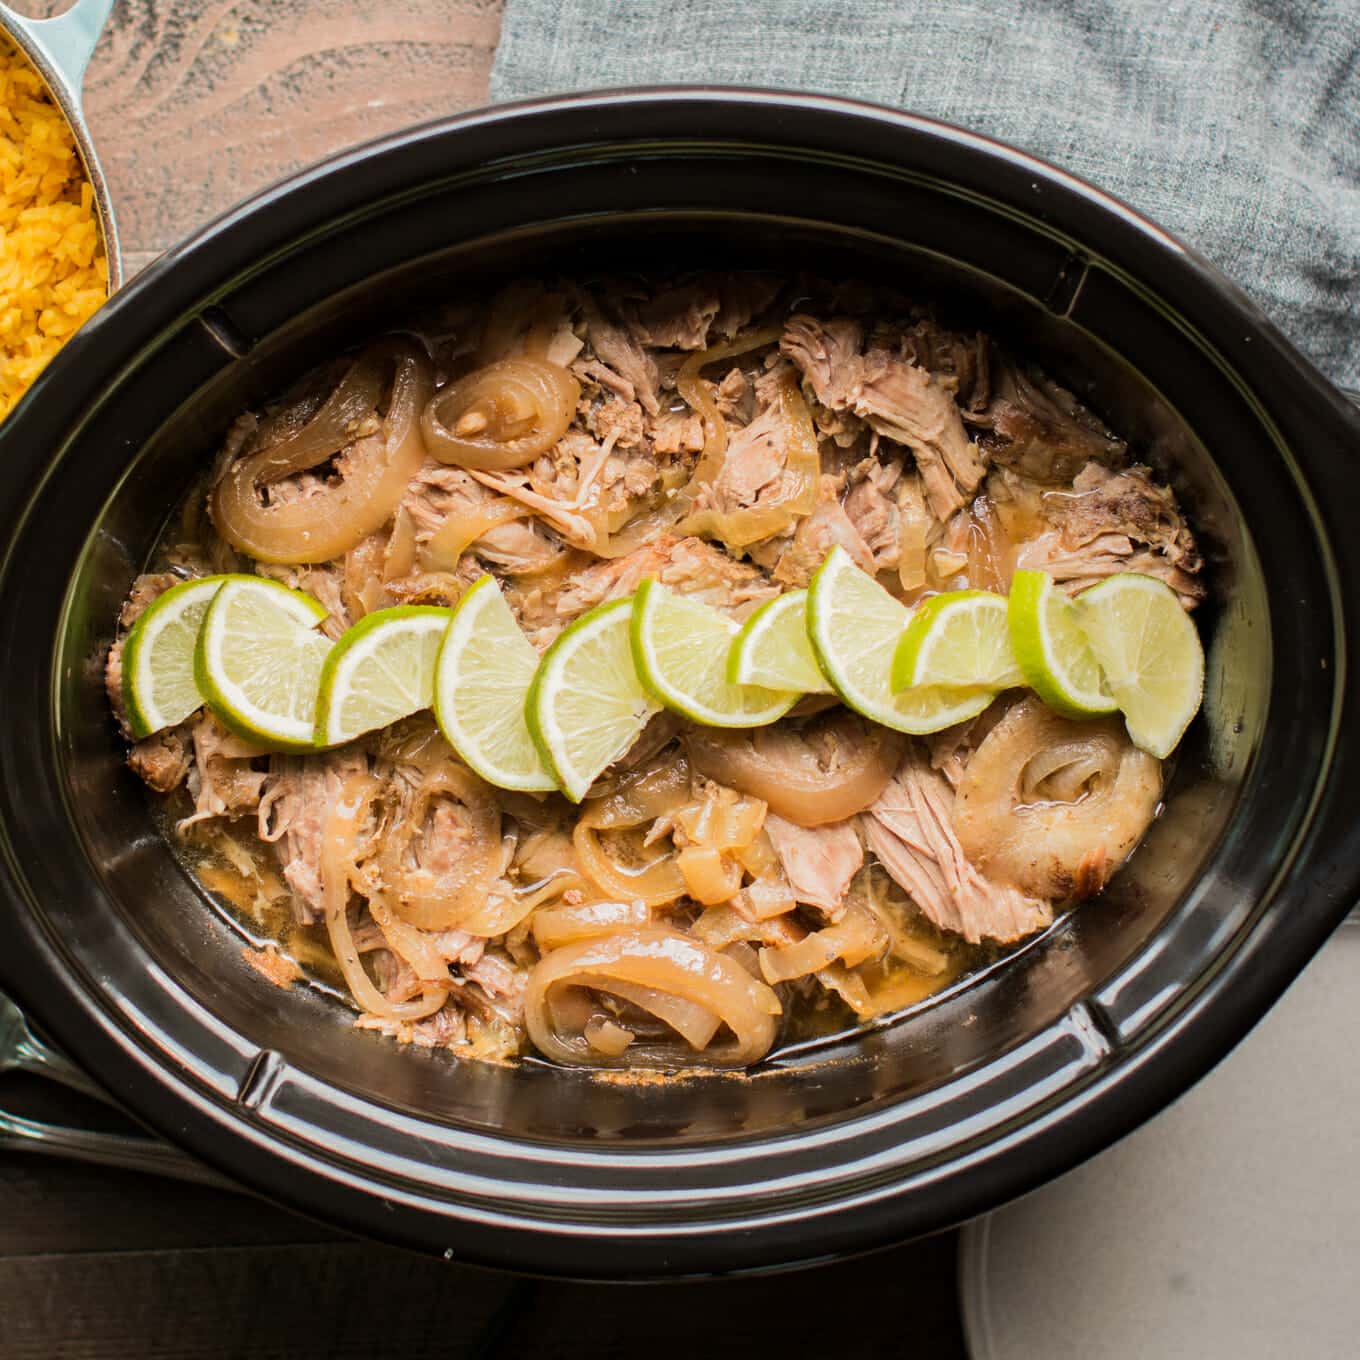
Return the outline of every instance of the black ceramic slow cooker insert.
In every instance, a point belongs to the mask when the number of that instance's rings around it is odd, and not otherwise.
[[[1360,742],[1346,646],[1357,634],[1360,419],[1224,277],[1132,211],[1060,171],[975,135],[906,115],[821,97],[693,89],[608,93],[512,106],[420,127],[352,152],[263,193],[172,252],[120,293],[62,352],[0,432],[4,559],[0,583],[0,983],[148,1125],[252,1188],[323,1219],[464,1260],[585,1277],[622,1278],[771,1267],[866,1248],[961,1221],[1051,1177],[1143,1121],[1219,1059],[1269,1006],[1355,900],[1360,873]],[[1070,384],[1175,485],[1207,550],[1213,603],[1203,616],[1209,691],[1151,835],[1107,892],[977,981],[870,1033],[777,1056],[750,1076],[691,1076],[643,1085],[532,1061],[501,1068],[354,1033],[350,1010],[313,988],[271,989],[241,962],[242,938],[181,870],[152,823],[147,795],[125,769],[100,682],[121,601],[177,502],[239,409],[277,391],[306,367],[429,303],[518,275],[674,268],[691,262],[882,279],[987,328]]]

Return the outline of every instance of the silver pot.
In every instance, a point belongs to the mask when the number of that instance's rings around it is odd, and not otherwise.
[[[115,215],[108,185],[93,144],[82,106],[81,89],[86,68],[116,0],[76,0],[69,10],[56,17],[38,20],[22,17],[0,2],[0,30],[12,39],[37,70],[71,129],[87,176],[91,184],[108,262],[110,293],[123,283],[123,268]]]

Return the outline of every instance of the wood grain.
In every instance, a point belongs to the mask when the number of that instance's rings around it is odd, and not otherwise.
[[[247,0],[239,4],[224,0],[119,0],[91,64],[85,85],[87,117],[114,196],[129,276],[177,240],[249,194],[308,164],[381,134],[484,103],[503,0]],[[70,0],[20,0],[14,8],[38,16],[61,11]]]
[[[768,1356],[824,1355],[852,1360],[895,1360],[904,1355],[967,1360],[954,1303],[951,1239],[936,1239],[876,1256],[788,1276],[710,1283],[608,1287],[534,1281],[458,1267],[362,1243],[201,1250],[107,1252],[0,1260],[0,1354],[8,1360],[101,1360],[105,1357],[286,1360],[366,1360],[370,1357],[513,1357],[517,1360],[553,1360],[577,1356],[600,1360],[755,1360]]]

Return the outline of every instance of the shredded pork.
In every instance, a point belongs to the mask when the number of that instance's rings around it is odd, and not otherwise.
[[[665,1060],[716,1062],[744,1021],[705,1024],[722,1007],[698,982],[669,1009],[648,986],[595,971],[547,1001],[534,982],[557,950],[638,937],[654,953],[663,939],[706,951],[706,980],[763,999],[743,1016],[767,1048],[774,1034],[768,1006],[793,1008],[790,1032],[829,1003],[864,1019],[903,1003],[883,979],[915,969],[914,999],[965,970],[981,942],[1013,943],[1046,926],[1067,902],[1033,896],[1004,880],[985,847],[963,852],[973,804],[1010,808],[1013,789],[986,787],[987,737],[1017,706],[1005,696],[975,720],[919,740],[861,725],[879,756],[877,777],[856,801],[807,817],[808,800],[840,798],[858,765],[852,739],[837,762],[824,762],[826,696],[810,696],[768,733],[724,746],[727,787],[699,775],[697,735],[677,713],[659,713],[578,808],[559,796],[494,791],[466,767],[425,716],[329,752],[270,754],[238,738],[206,709],[179,726],[131,743],[122,694],[126,633],[155,596],[186,576],[252,569],[318,598],[332,639],[374,610],[405,603],[455,605],[478,577],[492,573],[528,639],[540,651],[591,607],[631,595],[649,577],[740,622],[782,591],[803,588],[834,546],[908,606],[937,590],[1006,589],[1015,567],[1040,567],[1073,593],[1117,571],[1145,571],[1170,583],[1188,610],[1204,597],[1201,554],[1173,491],[1068,389],[973,333],[869,286],[708,272],[665,282],[512,283],[491,299],[444,307],[426,340],[438,385],[508,359],[557,366],[562,426],[521,460],[441,463],[427,440],[383,525],[365,524],[331,561],[254,563],[232,549],[198,505],[189,504],[152,570],[134,581],[108,653],[104,683],[136,777],[173,802],[182,832],[229,861],[214,883],[243,883],[249,909],[287,899],[297,924],[320,924],[350,947],[347,978],[364,1011],[357,1025],[405,1042],[499,1060],[523,1051],[535,1024],[578,1025],[573,1061],[648,1066],[670,1021],[688,1036]],[[229,429],[209,481],[308,427],[352,361],[327,364],[267,409],[242,415]],[[321,462],[267,484],[269,505],[319,503],[383,440],[382,404],[344,430],[345,443]],[[1113,856],[1080,816],[1067,819],[1071,855],[1113,871],[1151,813],[1140,805]],[[1080,768],[1042,751],[1040,787],[1081,807]],[[244,958],[276,986],[292,985],[298,965],[273,945]],[[1133,759],[1118,724],[1106,724],[1107,761]],[[346,908],[337,919],[325,877],[342,862]],[[808,787],[812,767],[825,771],[825,788]]]

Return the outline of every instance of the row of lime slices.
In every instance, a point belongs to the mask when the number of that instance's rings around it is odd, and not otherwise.
[[[124,694],[131,727],[138,738],[182,721],[205,702],[235,731],[269,749],[330,748],[431,706],[448,741],[476,772],[500,788],[563,792],[577,801],[663,706],[705,726],[752,727],[774,723],[806,693],[832,693],[874,722],[915,735],[937,731],[981,713],[999,692],[1024,683],[1068,717],[1091,717],[1122,710],[1134,742],[1161,758],[1175,747],[1201,701],[1204,664],[1196,629],[1167,585],[1146,575],[1115,575],[1071,601],[1043,572],[1017,571],[1009,598],[978,590],[939,594],[910,611],[836,547],[806,589],[782,593],[740,626],[715,609],[647,579],[631,598],[601,604],[566,628],[541,658],[524,636],[492,577],[480,579],[453,609],[405,606],[371,613],[333,644],[317,630],[327,611],[312,597],[261,577],[231,574],[184,582],[160,596],[132,627],[123,655]]]

